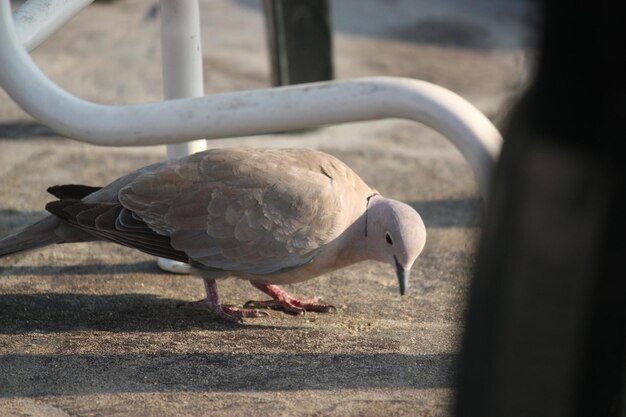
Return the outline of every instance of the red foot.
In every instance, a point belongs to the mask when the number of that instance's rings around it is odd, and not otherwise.
[[[263,284],[252,282],[252,285],[274,298],[272,300],[256,301],[249,301],[244,304],[244,307],[259,308],[270,308],[284,311],[288,313],[297,315],[306,313],[306,311],[324,312],[337,311],[335,307],[331,305],[318,303],[314,300],[309,300],[297,299],[291,296],[278,286],[274,285]]]

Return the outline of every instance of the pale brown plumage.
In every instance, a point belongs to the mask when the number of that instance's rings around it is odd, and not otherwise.
[[[305,149],[278,150],[274,149],[230,148],[205,151],[184,158],[157,163],[129,174],[100,189],[77,186],[59,186],[49,189],[61,200],[47,204],[47,209],[54,215],[0,242],[0,257],[47,244],[95,240],[108,240],[155,255],[189,263],[197,274],[204,278],[208,295],[206,301],[222,318],[233,319],[256,315],[255,311],[226,308],[219,303],[214,280],[231,276],[250,280],[256,287],[269,294],[288,311],[296,312],[305,309],[327,311],[329,306],[293,299],[274,285],[305,280],[364,259],[382,260],[407,271],[421,250],[425,235],[420,217],[406,205],[379,197],[373,197],[376,216],[390,219],[407,217],[407,226],[418,230],[402,240],[402,249],[392,258],[381,252],[389,251],[387,247],[368,244],[366,211],[369,199],[377,194],[348,167],[336,158],[321,152]],[[395,226],[381,226],[380,235],[395,227],[406,230],[406,224]],[[405,246],[406,239],[417,242]],[[372,227],[381,222],[375,218]],[[393,208],[394,214],[384,214]]]
[[[170,236],[172,247],[189,255],[196,266],[261,275],[271,274],[300,266],[314,258],[320,247],[336,238],[345,228],[353,213],[341,202],[347,192],[363,200],[373,193],[347,166],[331,156],[310,150],[221,149],[194,155],[141,175],[119,190],[119,201],[126,208],[135,213],[157,233]]]

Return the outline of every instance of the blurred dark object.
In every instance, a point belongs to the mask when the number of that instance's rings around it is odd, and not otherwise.
[[[538,70],[534,83],[513,112],[505,137],[505,143],[495,177],[471,293],[460,370],[456,415],[464,417],[625,416],[626,258],[626,163],[621,144],[626,137],[622,121],[626,106],[626,50],[623,45],[626,34],[623,9],[615,2],[602,1],[594,3],[546,1],[543,6],[543,34]]]
[[[329,0],[263,0],[271,61],[272,84],[276,86],[328,80],[333,79],[332,48],[332,33]]]

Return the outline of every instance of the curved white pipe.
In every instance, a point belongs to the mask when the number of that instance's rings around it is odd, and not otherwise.
[[[97,145],[112,146],[130,146],[178,143],[201,138],[209,139],[259,134],[325,125],[385,118],[403,118],[423,123],[444,135],[455,145],[469,162],[484,196],[486,196],[491,171],[500,150],[502,139],[498,131],[484,115],[466,100],[446,89],[423,81],[391,77],[378,77],[308,84],[260,90],[231,93],[153,103],[119,106],[101,105],[83,100],[68,93],[53,83],[36,67],[16,37],[8,1],[0,2],[0,83],[10,96],[27,112],[54,130],[71,138]]]

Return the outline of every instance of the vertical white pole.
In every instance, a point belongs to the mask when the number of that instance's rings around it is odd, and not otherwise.
[[[203,74],[199,8],[198,0],[160,0],[160,9],[162,29],[162,58],[164,99],[172,99],[204,96],[203,85]],[[167,145],[167,153],[169,158],[183,156],[206,149],[206,140],[197,140],[188,143]]]
[[[200,27],[199,0],[160,0],[160,7],[162,38],[162,62],[164,99],[172,99],[204,96],[203,85],[203,69]],[[188,143],[167,145],[167,157],[172,158],[188,155],[206,149],[206,140],[196,140]],[[189,265],[164,258],[158,258],[158,266],[164,270],[176,273],[189,273]]]

